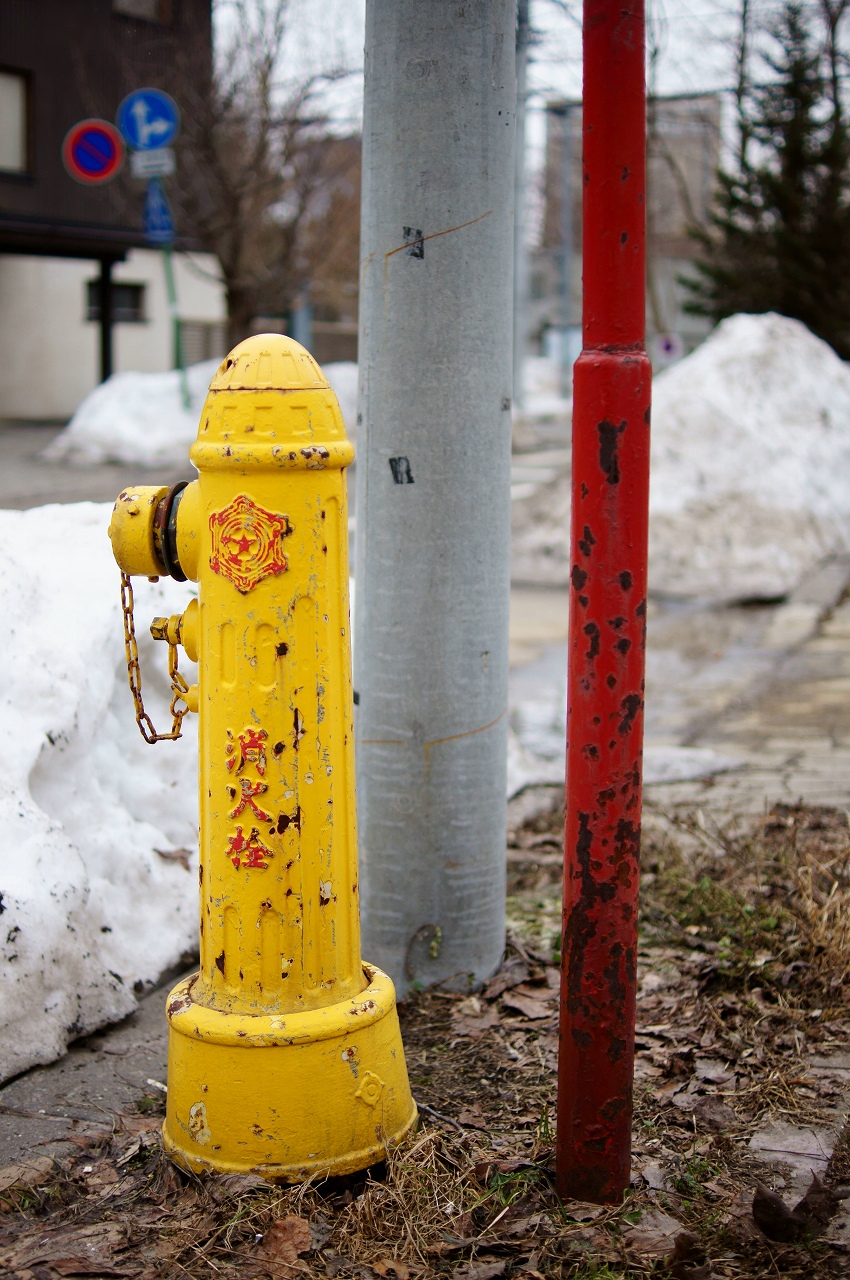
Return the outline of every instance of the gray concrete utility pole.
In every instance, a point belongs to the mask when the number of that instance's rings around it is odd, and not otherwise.
[[[514,224],[514,299],[513,322],[513,402],[520,409],[525,403],[523,370],[527,344],[528,313],[528,257],[525,239],[526,231],[526,145],[525,140],[526,116],[527,71],[530,34],[529,0],[517,0],[516,15],[516,118]]]
[[[499,964],[504,942],[511,400],[513,209],[515,110],[515,0],[367,0],[359,343],[360,383],[357,482],[355,665],[358,811],[365,955],[389,972],[402,993],[413,983],[487,978]]]

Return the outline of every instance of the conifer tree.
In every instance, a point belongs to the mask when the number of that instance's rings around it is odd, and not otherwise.
[[[775,311],[802,321],[846,359],[850,357],[850,136],[841,93],[843,61],[839,46],[840,26],[850,0],[821,0],[816,11],[796,0],[787,0],[769,28],[760,55],[764,64],[759,84],[743,76],[738,95],[740,142],[734,167],[719,172],[716,204],[709,228],[696,233],[702,248],[697,279],[685,282],[693,293],[687,309],[717,320],[737,312]],[[746,55],[749,33],[743,23],[740,50]]]

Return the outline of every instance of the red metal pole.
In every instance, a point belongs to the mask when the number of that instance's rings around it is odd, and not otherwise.
[[[583,350],[574,370],[573,456],[565,862],[556,1184],[561,1196],[604,1203],[618,1200],[629,1183],[632,1103],[645,645],[651,368],[645,352],[645,151],[644,0],[584,0],[583,189]]]

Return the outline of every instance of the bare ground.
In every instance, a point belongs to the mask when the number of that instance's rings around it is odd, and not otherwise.
[[[159,1152],[160,1097],[141,1097],[135,1114],[115,1114],[101,1129],[76,1131],[74,1155],[58,1163],[35,1153],[29,1165],[0,1171],[0,1275],[39,1280],[75,1275],[159,1278],[320,1276],[404,1280],[437,1274],[472,1280],[503,1276],[599,1278],[655,1276],[683,1280],[729,1277],[838,1277],[850,1274],[850,1223],[842,1188],[850,1177],[850,818],[845,810],[777,806],[759,822],[713,828],[699,811],[645,814],[632,1185],[622,1205],[610,1208],[557,1200],[552,1187],[557,1029],[557,975],[562,815],[556,808],[513,831],[508,852],[511,937],[503,968],[482,992],[465,996],[430,990],[411,997],[400,1009],[409,1068],[423,1123],[382,1168],[353,1181],[279,1189],[253,1178],[197,1179],[177,1171]]]

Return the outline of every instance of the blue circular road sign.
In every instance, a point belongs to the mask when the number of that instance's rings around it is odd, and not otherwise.
[[[116,119],[119,129],[130,148],[136,151],[148,151],[168,146],[178,133],[180,120],[178,107],[169,95],[159,89],[145,88],[130,93],[119,106]]]

